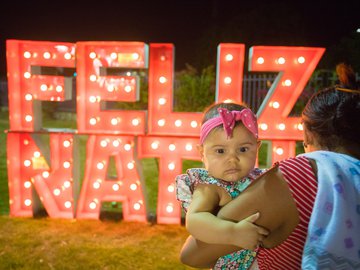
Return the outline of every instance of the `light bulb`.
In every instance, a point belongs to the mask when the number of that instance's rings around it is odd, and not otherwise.
[[[259,64],[263,64],[265,62],[263,57],[258,57],[256,61],[258,65]]]

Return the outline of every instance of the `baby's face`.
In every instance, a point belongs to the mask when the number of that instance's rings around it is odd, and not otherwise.
[[[200,148],[200,152],[202,155],[205,166],[211,176],[230,182],[236,181],[248,175],[250,171],[254,168],[256,160],[259,145],[257,140],[251,132],[242,124],[235,126],[232,137],[228,139],[223,127],[213,129],[205,140],[203,144]]]

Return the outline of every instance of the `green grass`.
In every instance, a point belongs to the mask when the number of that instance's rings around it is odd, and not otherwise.
[[[102,269],[194,269],[181,264],[178,259],[178,253],[188,234],[182,225],[153,225],[136,222],[123,222],[88,220],[71,220],[40,218],[11,218],[4,216],[0,216],[0,269]]]
[[[9,129],[8,112],[6,111],[1,111],[0,109],[0,215],[7,214],[9,213],[9,204],[8,185],[7,183],[8,179],[7,174],[6,151],[6,135],[4,131],[8,129]]]

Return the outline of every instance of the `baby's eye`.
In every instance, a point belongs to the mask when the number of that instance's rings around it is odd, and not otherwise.
[[[215,152],[221,154],[222,154],[226,151],[223,149],[216,149]]]
[[[248,151],[248,147],[240,147],[239,151],[240,149],[240,152],[247,152]]]

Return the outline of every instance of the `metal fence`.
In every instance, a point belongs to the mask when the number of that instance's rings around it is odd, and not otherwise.
[[[243,83],[243,100],[252,110],[256,112],[259,108],[264,99],[268,92],[268,91],[278,75],[277,73],[270,73],[260,74],[256,73],[252,74],[244,74]],[[302,93],[299,99],[307,100],[313,93],[327,86],[331,85],[335,83],[337,79],[336,73],[331,71],[323,70],[314,72],[314,73],[309,80]],[[359,79],[359,76],[356,77]]]

